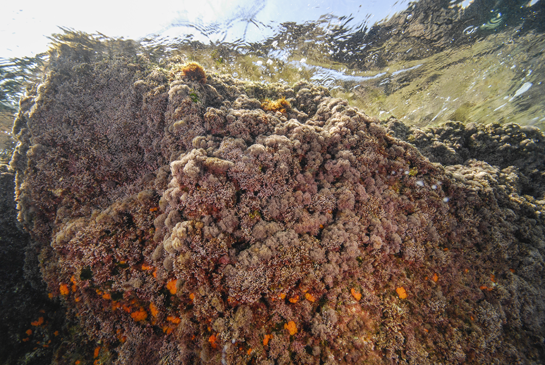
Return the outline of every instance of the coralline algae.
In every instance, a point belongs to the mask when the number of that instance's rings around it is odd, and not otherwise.
[[[464,148],[478,150],[479,140],[457,145],[445,133],[410,130],[393,119],[384,124],[328,94],[327,90],[302,81],[293,86],[256,84],[208,73],[205,82],[184,77],[179,64],[155,65],[127,46],[119,54],[99,43],[68,42],[51,51],[43,82],[23,97],[13,131],[20,142],[13,157],[19,218],[38,246],[40,271],[51,296],[65,305],[69,314],[92,343],[102,343],[97,359],[110,364],[209,364],[466,363],[538,363],[544,360],[544,229],[542,190],[522,190],[525,176],[543,176],[543,164],[502,166],[488,159],[457,153]],[[280,111],[262,109],[262,101],[285,98],[291,107]],[[532,144],[543,153],[542,141],[516,144],[503,140],[515,154]],[[429,161],[436,155],[451,162],[444,165]],[[483,127],[475,128],[468,136],[483,134]],[[543,134],[533,130],[525,132],[543,139]]]

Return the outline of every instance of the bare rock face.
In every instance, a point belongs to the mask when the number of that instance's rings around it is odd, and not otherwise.
[[[542,196],[521,195],[518,168],[502,166],[473,157],[445,167],[424,157],[414,145],[394,137],[395,125],[388,132],[379,122],[341,100],[331,98],[327,90],[302,82],[291,87],[243,82],[227,76],[208,75],[205,83],[185,79],[183,74],[153,65],[135,50],[114,57],[99,43],[80,48],[70,43],[51,52],[43,83],[24,97],[14,128],[20,142],[11,164],[16,171],[19,218],[40,247],[40,270],[51,294],[62,302],[90,339],[102,343],[98,357],[112,364],[364,363],[537,363],[544,360],[545,295],[545,246]],[[284,97],[292,106],[283,112],[261,110],[261,101]],[[534,174],[544,174],[538,165]]]

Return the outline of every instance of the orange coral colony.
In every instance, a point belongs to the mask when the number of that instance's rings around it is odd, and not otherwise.
[[[212,334],[209,338],[209,340],[208,340],[213,349],[217,348],[217,346],[216,339],[217,339],[215,334]]]
[[[362,298],[362,294],[358,292],[353,288],[352,287],[351,292],[352,296],[358,301]]]
[[[168,281],[166,286],[170,293],[174,295],[177,291],[176,287],[177,279],[172,279]]]
[[[159,312],[158,308],[153,304],[155,303],[150,303],[149,307],[150,309],[150,311],[153,317],[157,317],[157,316]]]
[[[203,67],[199,64],[195,62],[189,62],[182,66],[181,72],[182,72],[183,77],[188,79],[192,81],[196,81],[202,83],[202,84],[206,83],[206,74]]]
[[[312,302],[316,302],[314,301],[316,300],[314,296],[309,293],[305,293],[305,297],[308,301]]]
[[[261,108],[265,111],[274,111],[272,112],[280,111],[281,113],[285,113],[291,109],[291,104],[284,97],[281,98],[275,101],[271,101],[267,99],[261,103]]]
[[[65,284],[61,284],[60,283],[59,290],[61,294],[62,295],[66,295],[64,296],[68,295],[70,291],[69,290],[67,285]]]
[[[44,318],[42,317],[38,317],[40,318],[36,321],[31,322],[31,325],[34,326],[39,326],[44,323]]]
[[[144,320],[147,318],[147,312],[142,308],[141,307],[138,311],[131,313],[131,316],[136,322]]]
[[[292,336],[296,334],[297,333],[297,329],[296,325],[294,321],[290,321],[284,325],[284,328],[287,329]]]

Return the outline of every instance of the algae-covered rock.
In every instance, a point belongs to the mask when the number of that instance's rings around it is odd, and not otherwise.
[[[40,249],[40,271],[51,295],[61,302],[89,340],[97,343],[96,359],[111,364],[208,364],[465,363],[539,363],[545,359],[543,342],[545,314],[543,191],[528,181],[543,176],[543,166],[530,158],[543,153],[543,135],[535,130],[506,130],[500,134],[492,127],[448,126],[440,130],[414,131],[391,119],[386,129],[375,119],[340,99],[331,98],[327,90],[302,81],[294,86],[254,84],[207,72],[205,78],[186,77],[178,63],[155,64],[120,40],[116,47],[70,40],[52,50],[42,85],[31,89],[23,101],[16,122],[19,143],[10,165],[16,170],[18,217]],[[509,145],[509,161],[488,150],[501,142]],[[262,107],[265,100],[282,100],[283,108]]]
[[[38,266],[36,246],[31,241],[28,234],[19,229],[16,219],[17,215],[14,198],[15,179],[14,172],[6,165],[0,164],[0,344],[0,364],[21,364],[34,365],[48,364],[52,362],[54,349],[61,347],[65,312],[62,306],[49,300]]]

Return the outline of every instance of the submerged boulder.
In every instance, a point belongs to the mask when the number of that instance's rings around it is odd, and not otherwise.
[[[396,120],[383,123],[310,83],[300,82],[293,86],[256,84],[208,72],[197,80],[184,74],[180,64],[154,64],[133,48],[111,57],[112,50],[98,42],[78,48],[74,43],[52,49],[42,82],[25,95],[13,129],[19,143],[10,165],[16,172],[16,189],[19,219],[39,248],[40,271],[51,296],[62,303],[91,343],[101,344],[94,357],[110,364],[367,363],[538,363],[544,360],[545,296],[545,246],[542,189],[525,190],[524,176],[544,176],[543,164],[505,166],[476,152],[457,157],[454,139],[437,141],[433,133],[404,129]],[[543,154],[543,133],[517,130],[530,136],[508,147],[514,154],[530,147]],[[486,133],[487,128],[475,126],[475,133]]]

